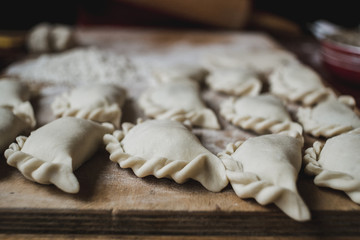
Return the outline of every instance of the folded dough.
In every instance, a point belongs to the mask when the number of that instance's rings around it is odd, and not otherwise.
[[[124,123],[122,132],[118,130],[111,134],[105,134],[104,139],[107,151],[110,153],[110,160],[118,163],[121,168],[132,168],[137,177],[143,177],[153,175],[158,178],[170,178],[178,183],[182,183],[191,178],[197,180],[207,189],[214,192],[222,190],[228,183],[225,173],[225,169],[219,158],[203,147],[200,142],[185,126],[178,122],[167,120],[149,120],[135,125],[128,123]]]
[[[158,68],[153,71],[153,73],[159,82],[162,83],[180,80],[185,78],[188,79],[200,82],[204,79],[208,72],[203,68],[199,66],[187,65],[181,64],[177,64],[179,65],[169,66],[165,68]]]
[[[69,117],[65,117],[56,120],[32,132],[29,137],[20,136],[16,138],[17,143],[11,144],[4,154],[7,159],[7,163],[12,166],[18,168],[21,173],[29,180],[43,184],[54,184],[60,189],[69,193],[77,193],[79,190],[79,183],[73,172],[76,169],[88,159],[98,148],[101,145],[104,134],[113,132],[113,126],[108,123],[99,124],[93,121],[77,118]]]
[[[294,63],[277,67],[271,74],[269,77],[270,87],[270,92],[273,94],[292,102],[298,102],[304,105],[312,105],[324,99],[328,95],[332,92],[330,89],[325,87],[322,82],[321,78],[315,71],[308,67],[300,63]]]
[[[75,42],[75,37],[73,29],[70,26],[59,24],[40,23],[31,29],[27,37],[27,47],[30,52],[37,53],[42,53],[54,51],[62,51],[67,49],[73,46]]]
[[[48,52],[52,49],[49,43],[50,39],[51,25],[47,23],[42,23],[37,25],[32,29],[31,29],[27,37],[27,48],[30,52],[37,53],[41,53]]]
[[[313,147],[306,149],[304,158],[305,168],[305,173],[315,176],[314,182],[317,186],[326,187],[338,190],[344,191],[355,203],[360,204],[360,144],[360,127],[354,130],[334,137],[327,140],[325,144],[318,141],[314,142]]]
[[[304,126],[304,131],[316,137],[322,136],[327,137],[331,137],[339,134],[344,133],[356,128],[360,127],[360,119],[355,112],[351,109],[355,104],[355,100],[350,96],[341,96],[338,98],[333,97],[335,96],[330,95],[327,99],[319,103],[312,108],[308,107],[303,107],[299,108],[297,115],[299,122]]]
[[[52,50],[57,51],[63,51],[70,48],[71,47],[75,44],[75,39],[74,30],[70,26],[59,24],[54,24],[49,34],[50,40],[49,44],[50,44]]]
[[[9,145],[19,134],[25,130],[30,130],[31,126],[26,122],[26,119],[21,119],[22,115],[18,116],[13,113],[10,109],[6,108],[0,107],[0,152],[2,153]]]
[[[282,101],[276,97],[268,94],[262,94],[264,95],[252,96],[246,96],[238,98],[231,98],[223,102],[220,107],[220,114],[229,122],[244,129],[252,130],[259,134],[268,133],[276,133],[287,130],[295,130],[302,134],[302,126],[292,121],[291,117]]]
[[[87,119],[99,122],[110,122],[117,127],[120,127],[121,115],[122,115],[121,108],[123,105],[126,97],[126,93],[124,89],[114,84],[93,84],[95,85],[81,86],[56,98],[52,105],[52,109],[56,117],[70,116]]]
[[[233,69],[221,68],[210,70],[210,74],[207,76],[206,81],[207,85],[213,90],[236,96],[254,96],[259,94],[262,87],[262,83],[255,72],[251,70],[242,68]]]
[[[206,128],[219,129],[220,127],[216,116],[212,110],[206,107],[200,97],[199,86],[196,82],[186,79],[180,79],[177,81],[163,83],[147,90],[141,96],[139,100],[139,104],[147,116],[158,119],[169,119],[182,122],[189,121],[192,125]]]
[[[305,221],[310,219],[310,212],[297,191],[296,183],[297,177],[301,167],[302,158],[301,151],[303,143],[302,137],[297,131],[292,132],[284,132],[277,134],[264,135],[257,137],[247,139],[246,141],[228,145],[226,151],[219,154],[220,159],[222,160],[225,166],[227,176],[236,194],[241,198],[255,198],[257,202],[263,205],[273,203],[276,205],[289,216],[298,221]]]
[[[13,79],[4,78],[0,80],[0,107],[5,107],[13,111],[15,115],[19,116],[20,118],[24,120],[32,127],[36,126],[36,122],[33,109],[29,101],[30,97],[30,91],[27,85]]]
[[[218,67],[227,68],[251,68],[260,73],[267,74],[271,73],[275,69],[280,66],[291,63],[297,63],[298,61],[296,57],[291,53],[285,50],[277,49],[264,49],[260,50],[251,51],[247,52],[237,53],[233,55],[225,55],[218,54],[214,56],[209,57],[205,59],[203,63],[205,67],[210,69]]]

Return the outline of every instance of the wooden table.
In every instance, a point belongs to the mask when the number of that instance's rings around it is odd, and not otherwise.
[[[168,179],[157,179],[153,177],[137,178],[130,169],[119,169],[118,165],[108,160],[108,152],[101,150],[75,172],[81,187],[80,193],[73,195],[64,193],[53,186],[46,186],[29,182],[14,168],[8,166],[3,156],[0,157],[0,239],[46,239],[55,237],[61,239],[105,239],[120,238],[137,239],[141,238],[156,239],[236,239],[240,237],[246,239],[316,239],[320,238],[339,239],[360,239],[360,206],[350,201],[344,193],[323,188],[319,188],[314,185],[311,178],[300,174],[298,184],[299,192],[311,210],[312,220],[302,224],[289,218],[274,206],[261,206],[251,199],[245,200],[239,199],[229,185],[219,193],[209,192],[193,180],[180,185]],[[221,41],[229,37],[243,35],[248,33],[201,33],[193,35],[186,32],[171,32],[137,30],[133,32],[95,29],[84,29],[79,32],[84,44],[106,44],[111,47],[116,42],[126,41],[140,35],[153,41],[151,47],[169,46],[174,39],[188,39],[194,46],[205,44],[212,41]],[[316,58],[318,47],[313,39],[276,39],[286,48],[294,52],[303,62],[312,66],[327,79],[333,79]],[[39,122],[43,124],[52,119],[47,109],[36,112]],[[235,137],[238,129],[229,126],[218,133]],[[33,101],[35,108],[47,106],[50,101],[37,100]],[[199,139],[206,145],[206,132],[198,132]],[[133,104],[133,98],[125,105],[125,113]],[[223,148],[227,142],[218,142],[218,147]],[[218,113],[218,104],[212,106]],[[359,102],[359,92],[354,95]],[[124,116],[125,120],[133,120],[133,118]],[[337,88],[341,92],[350,93],[343,89]],[[209,96],[206,101],[211,105]]]

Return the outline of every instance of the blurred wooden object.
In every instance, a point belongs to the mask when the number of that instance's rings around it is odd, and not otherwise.
[[[224,1],[216,0],[170,0],[172,1],[164,0],[154,0],[150,1],[146,0],[118,0],[118,1],[138,6],[150,8],[162,12],[187,20],[189,20],[205,24],[217,27],[222,27],[235,29],[244,27],[246,24],[251,14],[251,0],[228,0]]]
[[[301,28],[295,23],[285,18],[268,12],[258,11],[254,11],[254,12],[251,16],[249,23],[250,27],[275,34],[286,35],[300,36],[302,33]]]
[[[0,50],[6,49],[10,49],[22,47],[25,41],[25,32],[17,31],[0,31]]]

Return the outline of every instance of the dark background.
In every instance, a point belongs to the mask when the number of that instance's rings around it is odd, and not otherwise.
[[[86,25],[101,24],[123,26],[145,26],[183,28],[213,28],[213,27],[172,16],[165,13],[158,12],[154,10],[131,5],[113,0],[93,0],[89,1],[81,0],[74,1],[48,0],[11,0],[3,1],[1,6],[0,21],[0,30],[27,30],[36,24],[44,21],[52,23],[62,23],[72,25]],[[325,19],[337,24],[347,27],[357,27],[360,23],[360,16],[356,1],[316,1],[282,0],[253,0],[253,10],[269,12],[287,19],[296,23],[302,29],[306,32],[308,24],[319,19]]]

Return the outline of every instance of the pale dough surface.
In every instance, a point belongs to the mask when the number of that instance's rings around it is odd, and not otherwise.
[[[26,85],[17,81],[13,79],[8,79],[4,78],[6,79],[0,79],[0,106],[13,107],[14,107],[30,99],[30,92]]]
[[[29,180],[43,184],[54,184],[63,191],[70,193],[77,193],[80,187],[77,178],[72,172],[92,156],[101,144],[103,135],[113,131],[113,126],[108,123],[101,124],[88,120],[70,117],[64,117],[51,122],[32,132],[29,137],[25,137],[21,136],[16,139],[17,143],[11,144],[4,154],[7,159],[7,163],[12,166],[18,168],[21,173]]]
[[[261,50],[257,50],[246,52],[238,53],[235,55],[228,54],[226,55],[217,54],[217,55],[207,57],[204,61],[204,66],[210,69],[216,67],[235,68],[249,68],[253,69],[258,72],[266,75],[270,73],[275,69],[280,66],[291,63],[297,63],[298,61],[296,57],[291,53],[287,51],[280,49],[263,49]]]
[[[241,68],[232,69],[224,68],[213,68],[210,72],[206,79],[206,83],[211,89],[231,95],[240,96],[248,96],[246,95],[254,96],[259,94],[262,88],[262,83],[261,81],[255,72],[249,69]]]
[[[197,180],[207,189],[211,191],[218,192],[222,190],[228,183],[225,172],[225,168],[219,158],[206,149],[200,142],[193,133],[182,124],[178,122],[169,120],[149,120],[135,125],[129,123],[123,124],[123,131],[114,131],[114,134],[108,134],[104,136],[104,141],[111,160],[118,163],[121,168],[132,168],[135,174],[139,177],[144,177],[149,175],[153,175],[158,178],[170,178],[179,183],[183,183],[191,178]]]
[[[75,43],[75,39],[73,29],[69,26],[64,25],[60,24],[55,24],[51,30],[50,33],[50,40],[51,48],[55,51],[63,51],[69,48]]]
[[[154,76],[157,78],[158,82],[162,83],[180,80],[185,78],[188,79],[200,82],[201,81],[202,81],[207,74],[207,71],[203,68],[199,66],[182,64],[176,64],[178,65],[158,68],[155,68],[153,71]]]
[[[4,150],[8,147],[11,142],[15,140],[15,139],[18,135],[19,134],[25,130],[30,129],[30,125],[28,125],[26,121],[22,120],[21,118],[17,116],[10,110],[6,108],[0,107],[0,154],[2,154]]]
[[[63,94],[55,99],[52,105],[53,114],[57,117],[70,116],[82,118],[100,122],[109,122],[113,124],[117,127],[119,127],[121,119],[122,113],[121,109],[124,103],[126,96],[126,91],[122,88],[114,84],[92,84],[94,85],[79,86],[71,91]]]
[[[332,92],[327,88],[323,85],[321,78],[318,73],[317,73],[309,67],[301,63],[294,63],[277,67],[269,76],[270,92],[291,102],[298,102],[304,105],[312,105],[320,101]]]
[[[298,193],[296,185],[297,177],[301,167],[302,158],[301,151],[303,143],[302,135],[295,131],[293,132],[284,132],[277,134],[264,135],[248,139],[246,141],[228,145],[226,151],[219,154],[226,168],[226,172],[228,179],[237,195],[241,198],[255,198],[259,203],[263,205],[271,203],[275,204],[290,217],[299,221],[305,221],[310,219],[310,213],[306,205]]]
[[[319,103],[313,107],[300,107],[298,111],[297,115],[299,122],[303,125],[305,132],[309,133],[314,136],[319,137],[319,136],[330,137],[343,133],[347,132],[353,129],[360,127],[360,117],[351,109],[354,105],[355,101],[352,97],[348,96],[341,96],[338,98],[330,96],[326,100]]]
[[[31,29],[27,37],[27,48],[30,52],[37,53],[41,53],[48,52],[52,49],[49,42],[51,29],[51,25],[47,23],[42,23],[37,25],[32,29]]]
[[[313,147],[308,148],[305,152],[304,161],[305,165],[305,172],[315,176],[314,181],[315,184],[322,187],[327,187],[343,191],[356,203],[360,205],[360,127],[352,131],[336,136],[327,140],[325,145],[318,141],[313,144]]]
[[[189,121],[192,125],[206,128],[219,129],[220,127],[215,113],[210,109],[205,106],[200,96],[200,91],[198,83],[195,82],[188,79],[181,79],[181,80],[163,83],[146,90],[140,97],[139,102],[140,107],[142,108],[147,116],[158,119],[169,119],[182,122]]]
[[[18,116],[24,120],[32,127],[36,126],[36,121],[33,108],[29,101],[31,95],[28,86],[14,79],[9,79],[5,78],[0,80],[0,107],[4,107],[8,108],[12,110],[14,114]]]
[[[291,117],[282,101],[276,97],[268,94],[262,94],[264,95],[252,96],[246,96],[238,98],[230,98],[224,101],[220,108],[220,114],[228,121],[235,125],[245,129],[252,130],[259,134],[268,133],[274,133],[286,130],[295,130],[302,134],[302,127],[298,124],[292,121]]]
[[[55,51],[63,51],[71,47],[75,43],[74,30],[69,26],[60,24],[40,23],[31,29],[27,37],[27,47],[30,52],[37,53],[43,53]]]

